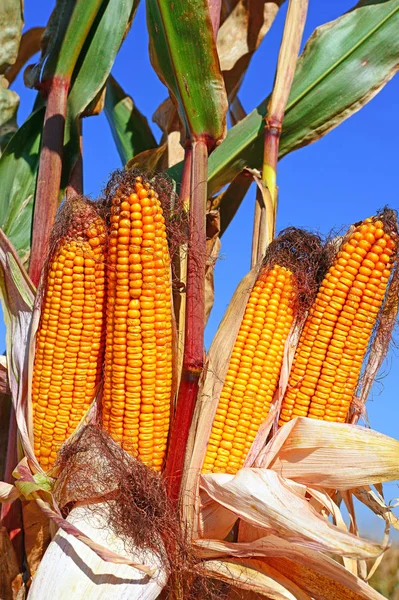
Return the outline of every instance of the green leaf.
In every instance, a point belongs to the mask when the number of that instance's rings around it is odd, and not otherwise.
[[[392,77],[398,69],[399,45],[399,0],[365,0],[357,5],[353,10],[334,21],[316,29],[309,40],[299,60],[285,116],[280,144],[280,158],[301,147],[316,141],[366,104]],[[227,133],[227,137],[209,158],[209,195],[214,194],[238,175],[246,166],[261,169],[265,118],[269,97]],[[178,165],[168,172],[174,178],[179,178],[182,165]]]
[[[69,111],[76,116],[82,113],[105,84],[109,75],[122,42],[127,28],[137,8],[138,0],[107,0],[103,4],[84,46],[73,77],[72,88],[68,98]]]
[[[60,199],[67,184],[71,168],[75,162],[79,148],[76,120],[105,84],[133,13],[137,4],[137,0],[108,0],[102,5],[90,30],[89,36],[84,45],[72,78],[72,86],[68,99],[68,112],[65,126],[63,170]],[[43,103],[39,101],[37,110],[32,113],[10,141],[0,161],[0,225],[15,247],[22,258],[26,258],[30,246],[33,200],[35,191],[39,159],[40,143],[44,114]]]
[[[220,69],[207,0],[174,0],[174,2],[166,2],[162,0],[147,0],[147,20],[150,37],[150,54],[152,63],[160,78],[168,88],[178,108],[180,118],[188,135],[193,139],[206,138],[212,147],[225,136],[225,119],[227,108],[226,92]]]
[[[44,107],[32,113],[12,138],[6,148],[0,160],[0,225],[22,258],[26,257],[30,247],[30,240],[33,198],[38,168],[41,134],[44,116]]]
[[[120,158],[124,166],[131,158],[144,151],[151,149],[156,148],[157,143],[146,118],[136,107],[131,97],[127,95],[111,75],[107,81],[106,87],[105,106],[105,112]]]

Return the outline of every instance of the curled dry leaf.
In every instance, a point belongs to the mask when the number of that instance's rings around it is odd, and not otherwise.
[[[344,490],[399,479],[399,441],[369,429],[354,425],[321,421],[301,417],[293,420],[282,427],[262,452],[262,459],[256,464],[274,470],[282,476],[311,486]]]
[[[24,32],[21,38],[17,57],[15,62],[6,70],[5,76],[10,85],[14,81],[20,71],[27,61],[36,53],[40,51],[41,47],[41,38],[45,30],[45,27],[34,27]]]
[[[2,2],[0,8],[0,150],[5,147],[12,134],[17,130],[16,114],[19,106],[19,96],[13,91],[8,89],[9,81],[4,74],[8,67],[14,64],[17,58],[23,24],[23,12],[22,7],[19,1],[13,2]]]
[[[378,516],[383,519],[393,527],[399,531],[399,520],[388,505],[385,503],[384,499],[377,491],[373,491],[369,486],[359,488],[352,490],[357,499],[369,508]]]
[[[143,151],[133,157],[126,165],[128,169],[133,169],[137,168],[149,172],[163,170],[167,167],[167,155],[168,148],[167,141],[158,147]]]
[[[20,495],[18,491],[14,485],[4,482],[0,482],[0,503],[7,502],[11,502],[18,498]]]
[[[251,59],[273,22],[280,7],[284,0],[267,1],[263,0],[239,0],[228,5],[234,5],[228,15],[223,11],[224,21],[220,27],[217,39],[217,46],[221,67],[225,81],[226,88],[230,101],[234,98],[240,86]]]
[[[18,562],[6,528],[1,526],[0,529],[0,554],[1,558],[0,563],[0,596],[1,600],[23,600],[25,597],[22,575],[19,571]]]
[[[163,133],[161,140],[161,145],[165,143],[167,144],[167,166],[170,167],[176,164],[184,159],[184,149],[180,142],[182,131],[179,116],[177,110],[170,97],[160,104],[153,116],[153,121],[159,126]]]
[[[221,244],[219,234],[220,236],[220,215],[219,211],[210,211],[206,217],[206,230],[207,240],[206,244],[207,248],[207,259],[205,273],[205,323],[207,322],[214,303],[214,272],[215,264],[220,252]]]
[[[281,477],[272,471],[263,469],[242,469],[228,480],[226,476],[219,477],[219,474],[206,474],[201,477],[201,486],[210,497],[242,519],[254,526],[277,532],[280,537],[287,541],[299,543],[306,547],[339,555],[357,558],[370,558],[380,555],[385,549],[378,544],[361,539],[356,536],[339,529],[320,516],[307,500],[291,489]]]
[[[383,600],[382,596],[359,578],[350,572],[343,566],[322,552],[304,547],[300,544],[288,542],[271,533],[264,537],[252,542],[234,543],[222,541],[206,540],[196,540],[195,544],[199,553],[203,558],[232,557],[240,558],[245,557],[261,557],[266,563],[285,575],[294,583],[316,600]]]
[[[236,587],[256,593],[266,595],[269,600],[311,600],[309,596],[280,572],[264,563],[256,560],[224,560],[212,560],[204,562],[201,568],[207,575],[219,579]]]

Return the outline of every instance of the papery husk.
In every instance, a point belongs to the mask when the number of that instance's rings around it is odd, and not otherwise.
[[[270,600],[311,600],[310,596],[303,591],[280,572],[260,561],[256,560],[239,560],[226,559],[222,560],[210,560],[203,563],[200,567],[208,576],[212,576],[241,589],[245,590],[249,590],[255,594],[261,594],[265,596]]]
[[[214,272],[215,264],[220,252],[221,247],[220,234],[220,215],[219,211],[212,211],[207,213],[206,220],[206,229],[207,239],[206,243],[207,251],[207,257],[205,273],[205,323],[207,323],[210,314],[214,303]]]
[[[195,545],[200,556],[211,559],[223,557],[247,558],[261,557],[268,564],[283,574],[316,600],[383,600],[382,596],[363,581],[333,559],[321,552],[306,548],[299,544],[288,542],[271,533],[269,535],[254,542],[235,543],[211,540],[196,540]]]
[[[373,491],[368,485],[364,487],[358,488],[353,490],[355,497],[373,511],[378,516],[384,520],[397,530],[399,530],[399,518],[394,514],[389,506],[385,502],[383,496],[379,494],[377,490]],[[394,506],[398,506],[397,502]]]
[[[32,314],[36,291],[20,261],[15,249],[0,229],[0,254],[1,274],[0,289],[4,318],[6,325],[6,337],[8,378],[11,395],[21,441],[25,454],[34,465],[40,468],[33,452],[26,420],[28,411],[27,393],[28,383],[28,353],[29,341],[32,319]]]
[[[399,479],[399,441],[364,427],[354,425],[321,421],[303,417],[299,417],[284,425],[263,450],[256,462],[256,466],[271,469],[277,472],[283,477],[291,479],[309,486],[344,490]]]
[[[114,600],[117,594],[118,599],[130,599],[151,600],[157,598],[166,583],[167,575],[163,569],[159,557],[151,551],[138,550],[135,556],[126,553],[123,542],[109,530],[105,514],[101,511],[92,512],[91,506],[73,508],[66,521],[78,528],[98,544],[121,556],[139,563],[145,562],[154,572],[154,577],[149,577],[128,564],[117,564],[104,561],[85,544],[61,530],[57,532],[40,564],[32,584],[29,595],[29,600],[71,600],[71,598],[83,598],[87,600]]]
[[[221,24],[217,39],[217,46],[220,63],[230,101],[234,98],[237,93],[252,56],[271,26],[283,0],[277,0],[271,1],[257,0],[249,2],[244,0],[237,0],[233,2],[227,2],[229,14],[227,14],[222,10]]]
[[[50,527],[50,520],[45,515],[34,500],[29,501],[22,501],[22,511],[24,527],[24,545],[26,558],[31,576],[33,577],[51,540]]]
[[[238,517],[255,527],[266,529],[264,535],[275,531],[283,540],[300,544],[304,547],[354,558],[370,558],[379,556],[385,548],[376,543],[363,539],[336,527],[318,514],[305,497],[306,488],[300,494],[290,487],[290,483],[272,471],[264,469],[247,469],[243,468],[234,477],[216,474],[208,474],[201,476],[201,487],[215,501],[232,512],[232,527]]]
[[[13,547],[9,538],[8,533],[5,527],[0,526],[0,596],[1,600],[23,600],[25,597],[25,588]]]

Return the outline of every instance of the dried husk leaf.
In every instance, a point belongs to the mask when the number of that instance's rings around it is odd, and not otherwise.
[[[23,33],[20,41],[17,58],[13,64],[6,70],[5,76],[10,85],[13,82],[22,68],[33,55],[40,51],[41,47],[41,38],[45,30],[45,27],[33,27]]]
[[[206,229],[207,239],[206,243],[207,251],[207,257],[205,273],[205,323],[207,322],[214,303],[214,272],[215,264],[220,252],[221,244],[219,234],[220,236],[220,215],[219,211],[210,211],[206,217]]]
[[[126,599],[151,600],[157,598],[166,583],[166,575],[162,568],[158,557],[149,551],[138,551],[137,557],[128,557],[124,549],[123,541],[113,535],[107,527],[107,521],[102,512],[91,513],[89,506],[73,508],[67,519],[68,523],[79,528],[87,536],[109,550],[129,560],[136,560],[138,564],[145,561],[156,571],[154,577],[147,577],[133,567],[126,564],[114,564],[104,561],[85,544],[61,530],[59,530],[50,545],[39,567],[32,584],[29,596],[30,600],[68,600],[76,594],[86,600],[115,600],[115,593],[120,600]]]
[[[180,142],[182,131],[179,116],[177,110],[170,97],[168,97],[165,101],[160,104],[153,116],[153,120],[160,128],[163,132],[160,145],[167,144],[167,166],[171,167],[184,159],[184,149]]]
[[[19,105],[19,96],[13,91],[8,88],[9,82],[4,74],[8,67],[14,63],[17,58],[23,24],[23,4],[19,1],[3,0],[0,6],[0,152],[6,145],[9,139],[18,128],[16,120],[16,116]]]
[[[167,153],[168,149],[168,144],[165,142],[157,147],[141,152],[133,157],[125,166],[129,169],[133,169],[137,168],[144,171],[149,172],[156,170],[161,171],[166,169],[168,165],[168,157]]]
[[[9,429],[11,409],[12,403],[10,395],[0,392],[0,481],[5,478],[7,449],[9,433]]]
[[[252,591],[254,593],[266,595],[269,600],[311,600],[309,596],[280,572],[260,561],[256,560],[213,560],[204,562],[201,569],[208,575],[214,577],[241,589]]]
[[[373,511],[376,515],[383,519],[393,527],[399,531],[399,520],[386,503],[381,495],[377,491],[373,491],[369,486],[358,488],[353,490],[355,497]]]
[[[306,548],[299,544],[288,542],[271,533],[267,536],[254,542],[245,543],[231,543],[222,541],[206,540],[196,540],[195,544],[200,555],[204,558],[214,558],[226,556],[233,557],[264,557],[266,563],[285,575],[315,600],[383,600],[382,596],[363,581],[351,573],[343,566],[328,556],[321,552]]]
[[[0,482],[0,503],[6,503],[11,502],[18,498],[20,495],[18,491],[15,487],[14,485],[4,482]]]
[[[282,477],[272,471],[264,469],[247,469],[243,468],[234,477],[216,474],[208,474],[201,476],[201,487],[217,502],[253,526],[275,531],[284,539],[293,543],[301,543],[305,547],[356,558],[369,558],[379,556],[385,549],[378,544],[364,540],[350,533],[346,533],[321,517],[305,498],[293,490]]]
[[[33,577],[51,540],[50,529],[50,521],[44,514],[35,501],[22,501],[22,511],[24,527],[24,543],[26,558],[31,576]]]
[[[217,46],[220,63],[224,78],[229,101],[233,99],[237,92],[253,55],[271,26],[280,6],[284,0],[267,1],[263,0],[241,0],[233,3],[233,8],[220,27],[217,39]]]
[[[199,496],[200,500],[198,522],[198,533],[200,538],[225,539],[232,529],[233,525],[237,520],[237,516],[231,511],[216,502],[205,492],[200,489]]]
[[[293,420],[282,427],[262,452],[262,460],[257,461],[257,466],[274,470],[282,476],[310,486],[344,490],[399,479],[399,441],[367,428],[354,425],[321,421],[301,417]]]
[[[32,319],[32,313],[35,296],[35,290],[22,265],[15,250],[3,232],[0,229],[0,292],[6,328],[6,338],[8,373],[9,384],[19,432],[24,452],[36,469],[42,471],[34,455],[27,425],[27,418],[29,421],[28,382],[28,364],[29,360],[28,351]]]
[[[0,527],[0,596],[1,600],[22,600],[25,596],[22,575],[19,571],[18,562],[7,531],[5,527]]]

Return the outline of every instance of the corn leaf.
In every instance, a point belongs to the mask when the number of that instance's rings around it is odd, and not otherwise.
[[[207,0],[176,0],[172,2],[164,2],[160,0],[147,0],[147,19],[150,38],[150,55],[152,63],[159,77],[168,88],[178,109],[181,121],[184,125],[186,138],[190,136],[194,139],[205,137],[212,147],[225,136],[225,119],[227,108],[227,97],[220,69]]]
[[[131,97],[127,95],[112,76],[109,76],[106,86],[105,107],[105,113],[120,157],[123,165],[136,155],[142,152],[156,147],[157,143],[146,118],[136,107]]]
[[[0,8],[0,151],[3,149],[10,138],[17,128],[16,115],[19,105],[19,96],[13,91],[8,89],[8,81],[4,74],[8,67],[15,63],[17,58],[23,24],[23,3],[19,0],[2,0]]]
[[[305,418],[297,418],[281,428],[264,450],[261,458],[256,461],[255,465],[273,469],[282,476],[307,485],[344,490],[399,479],[399,441],[367,428],[348,424],[323,422]]]
[[[160,564],[159,558],[149,550],[137,552],[137,557],[129,556],[126,552],[123,541],[110,532],[106,521],[98,510],[92,514],[89,507],[73,509],[67,519],[69,524],[78,528],[87,536],[110,551],[137,562],[151,562],[151,567],[157,571],[152,578],[144,577],[143,572],[125,564],[117,564],[105,561],[77,538],[71,536],[63,530],[59,530],[50,545],[36,573],[30,591],[30,600],[51,600],[55,597],[59,600],[69,600],[71,596],[71,582],[81,598],[101,600],[113,600],[116,593],[119,600],[135,599],[150,600],[157,598],[166,583],[167,576]]]
[[[60,198],[67,184],[70,171],[76,160],[79,149],[79,139],[76,127],[76,119],[96,96],[105,84],[137,3],[135,0],[104,0],[83,47],[73,75],[72,86],[68,100],[68,110],[64,138],[64,162]],[[5,232],[22,258],[26,258],[30,248],[32,213],[39,159],[41,132],[43,126],[44,110],[39,100],[39,106],[28,118],[17,133],[12,137],[0,160],[0,177],[2,184],[0,191],[0,226]],[[45,50],[46,57],[50,50]]]
[[[399,37],[397,33],[399,26],[399,0],[363,0],[351,11],[332,22],[317,28],[310,38],[298,62],[293,84],[286,111],[280,145],[280,158],[291,152],[320,138],[370,101],[393,76],[399,66]],[[245,167],[260,168],[262,159],[264,118],[266,114],[269,97],[227,133],[226,138],[210,157],[208,174],[210,195],[214,194],[238,175]],[[181,164],[169,170],[171,177],[180,179]]]

